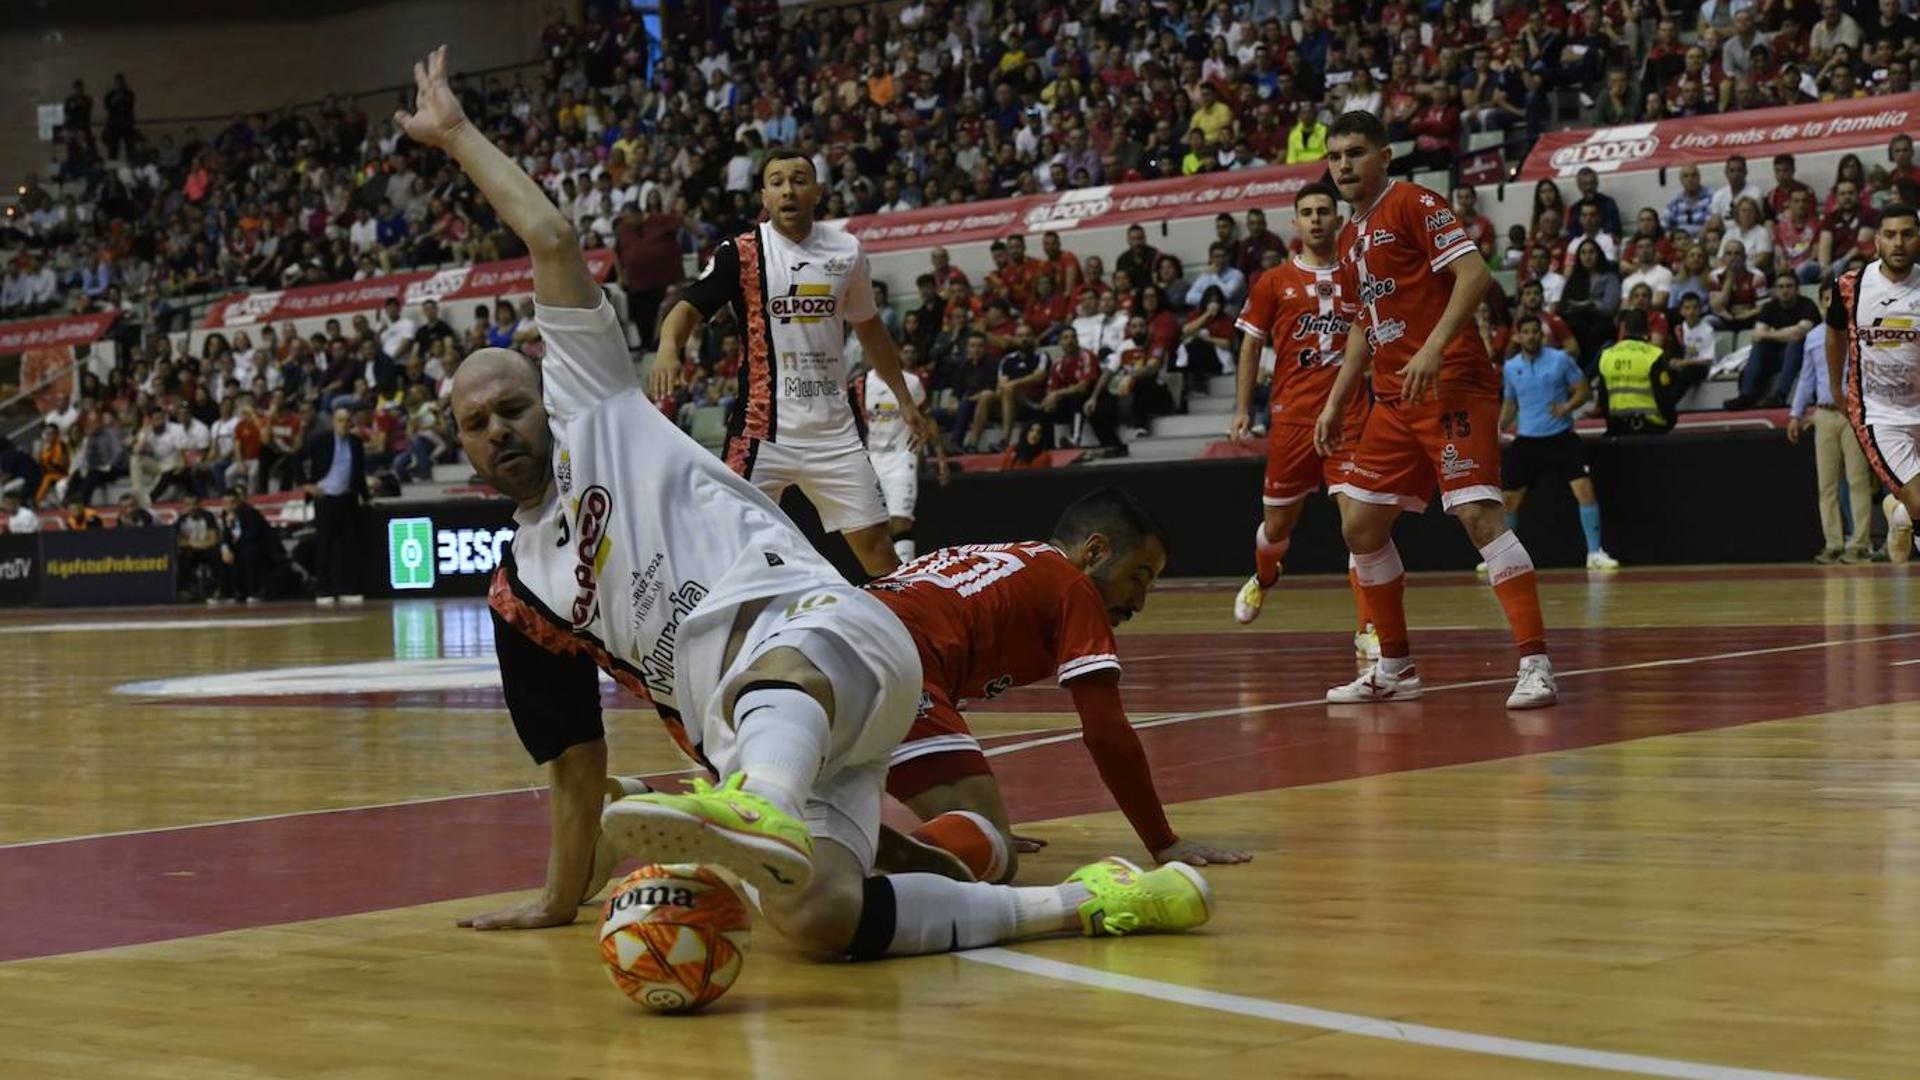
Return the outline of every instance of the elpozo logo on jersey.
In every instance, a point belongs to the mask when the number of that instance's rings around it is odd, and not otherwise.
[[[830,284],[801,283],[796,285],[793,293],[770,298],[767,308],[769,315],[784,323],[793,322],[809,324],[832,318],[837,314],[837,301]]]
[[[1573,175],[1584,167],[1591,167],[1597,172],[1617,171],[1627,165],[1653,156],[1660,149],[1660,141],[1655,134],[1656,124],[1646,123],[1595,130],[1582,142],[1556,150],[1550,158],[1550,164],[1561,177]]]

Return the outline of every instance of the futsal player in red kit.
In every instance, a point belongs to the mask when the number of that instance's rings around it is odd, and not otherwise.
[[[1266,592],[1276,584],[1306,497],[1326,484],[1330,489],[1341,482],[1369,408],[1365,393],[1351,394],[1344,414],[1342,447],[1326,457],[1315,447],[1314,428],[1338,373],[1350,327],[1357,312],[1357,298],[1343,284],[1335,248],[1340,222],[1337,190],[1321,182],[1304,187],[1295,198],[1295,223],[1303,251],[1258,277],[1236,325],[1244,334],[1238,371],[1236,409],[1228,434],[1236,441],[1249,434],[1252,391],[1263,346],[1271,346],[1275,356],[1269,407],[1269,444],[1262,493],[1263,519],[1255,535],[1256,572],[1241,588],[1234,601],[1235,618],[1242,624],[1252,623],[1261,612]],[[1367,664],[1379,659],[1378,643],[1365,615],[1364,595],[1350,566],[1349,577],[1356,603],[1356,659]]]
[[[1419,185],[1387,177],[1391,151],[1382,121],[1358,110],[1341,115],[1330,128],[1326,164],[1353,213],[1336,243],[1343,272],[1358,299],[1359,311],[1340,371],[1316,425],[1316,440],[1324,456],[1339,452],[1348,442],[1350,400],[1360,393],[1359,380],[1371,362],[1375,401],[1337,494],[1344,494],[1342,529],[1380,643],[1381,659],[1360,678],[1327,691],[1328,702],[1353,704],[1419,697],[1422,687],[1409,647],[1403,600],[1404,571],[1390,531],[1401,510],[1422,511],[1437,485],[1445,509],[1460,521],[1488,567],[1488,578],[1509,623],[1520,657],[1516,686],[1507,700],[1508,709],[1542,708],[1557,700],[1533,564],[1503,515],[1498,430],[1503,386],[1473,319],[1492,277],[1477,246],[1441,196]]]
[[[1049,541],[961,546],[930,553],[866,587],[904,623],[920,654],[924,680],[919,708],[907,736],[889,758],[888,791],[927,821],[913,837],[955,855],[977,880],[1007,881],[1017,866],[1009,816],[987,760],[959,710],[962,701],[992,698],[1012,688],[1052,678],[1071,693],[1095,767],[1149,852],[1159,862],[1181,861],[1193,865],[1248,861],[1251,855],[1179,837],[1169,825],[1139,739],[1127,720],[1120,692],[1120,668],[1113,628],[1139,612],[1168,558],[1164,531],[1135,499],[1111,487],[1087,495],[1065,509]]]

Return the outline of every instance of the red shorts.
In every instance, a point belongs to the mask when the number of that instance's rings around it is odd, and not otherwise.
[[[1271,508],[1296,504],[1325,484],[1330,488],[1344,478],[1346,466],[1361,435],[1361,427],[1357,423],[1347,430],[1341,450],[1331,457],[1322,458],[1314,447],[1314,427],[1294,424],[1275,424],[1270,428],[1262,497],[1263,504]]]
[[[1411,407],[1400,402],[1377,402],[1370,412],[1358,447],[1345,467],[1340,481],[1329,489],[1362,502],[1399,506],[1415,512],[1424,511],[1436,486],[1440,489],[1443,507],[1450,512],[1463,503],[1501,499],[1500,447],[1498,431],[1501,398],[1484,394],[1445,394],[1438,400]]]
[[[976,775],[991,775],[991,769],[978,742],[971,733],[962,715],[943,690],[925,685],[916,715],[905,738],[890,754],[887,792],[896,799],[906,801],[930,789]]]

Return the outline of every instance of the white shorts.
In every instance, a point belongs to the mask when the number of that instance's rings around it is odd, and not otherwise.
[[[1897,490],[1906,486],[1920,476],[1920,425],[1874,423],[1865,426],[1863,446],[1870,462],[1888,486]]]
[[[848,532],[887,522],[887,505],[871,460],[862,444],[851,440],[843,446],[796,449],[764,440],[755,441],[745,477],[777,504],[788,486],[797,486],[817,511],[826,532]]]
[[[801,590],[772,599],[746,631],[736,656],[720,678],[715,691],[700,707],[701,751],[723,777],[738,770],[737,745],[726,708],[742,687],[753,680],[747,669],[771,648],[794,648],[827,676],[836,697],[828,756],[803,812],[811,835],[847,847],[870,872],[874,863],[889,754],[907,734],[921,690],[922,672],[917,649],[907,630],[886,606],[863,590],[835,584]]]
[[[919,477],[919,458],[912,450],[898,451],[869,452],[869,456],[877,476],[889,517],[910,520],[914,519]]]

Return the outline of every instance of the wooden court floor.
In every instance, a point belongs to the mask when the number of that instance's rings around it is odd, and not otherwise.
[[[1351,669],[1344,582],[1289,579],[1254,629],[1233,626],[1228,583],[1168,583],[1121,638],[1128,699],[1178,830],[1255,850],[1254,864],[1210,870],[1218,917],[1194,935],[1112,941],[1047,940],[997,950],[851,966],[808,963],[763,932],[734,991],[704,1016],[653,1018],[618,996],[598,969],[591,911],[564,930],[478,934],[452,924],[540,881],[546,809],[499,703],[486,613],[477,600],[315,608],[9,613],[0,624],[0,1077],[1193,1076],[1276,1077],[1910,1077],[1920,1075],[1920,639],[1912,578],[1901,568],[1746,567],[1549,575],[1543,588],[1564,703],[1536,713],[1503,710],[1513,662],[1492,596],[1468,575],[1417,576],[1408,597],[1428,696],[1413,704],[1329,709],[1318,695]],[[1141,856],[1087,762],[1062,692],[1013,691],[974,714],[1024,831],[1051,841],[1022,877],[1044,882],[1107,852]],[[615,768],[658,776],[680,767],[650,716],[608,697]]]

